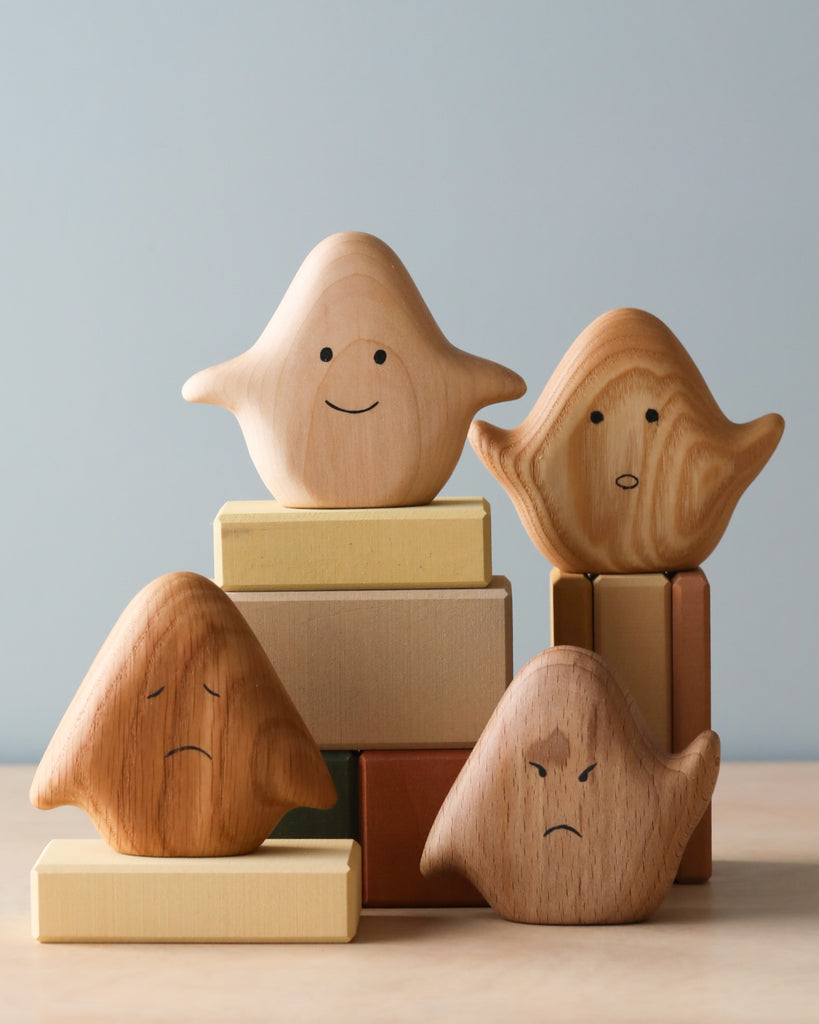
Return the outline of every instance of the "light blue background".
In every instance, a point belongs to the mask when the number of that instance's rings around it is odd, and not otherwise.
[[[372,231],[397,250],[452,343],[515,368],[530,383],[527,397],[481,414],[506,427],[521,421],[572,339],[595,316],[613,306],[638,305],[662,317],[687,346],[726,413],[736,421],[780,411],[788,422],[780,449],[741,501],[720,547],[704,565],[712,584],[713,718],[729,760],[817,757],[817,375],[819,7],[813,2],[615,3],[16,3],[0,6],[0,173],[3,533],[1,761],[37,760],[108,630],[132,595],[153,577],[178,568],[212,573],[211,520],[224,499],[266,497],[233,418],[225,410],[184,404],[179,387],[192,372],[245,350],[259,335],[304,256],[323,236],[345,228]],[[513,581],[516,667],[547,645],[547,564],[533,549],[507,498],[468,447],[445,493],[485,494],[493,506],[495,568]]]

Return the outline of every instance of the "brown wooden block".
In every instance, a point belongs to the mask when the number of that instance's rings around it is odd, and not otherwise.
[[[512,677],[511,585],[505,577],[495,577],[488,588],[472,589],[235,593],[230,595],[276,665],[287,690],[321,749],[436,748],[472,746]]]
[[[658,747],[668,753],[672,748],[672,645],[671,622],[671,582],[661,572],[631,575],[598,575],[594,581],[594,649],[613,669],[624,687],[632,694]]]
[[[565,572],[555,567],[550,574],[551,604],[551,646],[569,645],[594,650],[593,609],[593,589],[591,579],[583,574]]]
[[[420,872],[420,859],[429,830],[448,792],[471,751],[465,750],[444,750],[364,751],[359,759],[360,831],[362,850],[362,898],[365,906],[377,907],[426,906],[483,906],[486,902],[470,883],[453,873],[432,879],[425,879]]]
[[[703,730],[710,728],[711,718],[710,649],[710,586],[702,569],[675,573],[671,587],[672,619],[672,655],[673,751],[681,751]],[[711,809],[710,805],[689,841],[682,859],[676,881],[686,883],[700,883],[710,878],[712,870]]]
[[[127,856],[111,850],[101,840],[57,839],[47,845],[31,872],[33,934],[40,942],[348,942],[355,936],[361,908],[360,847],[353,840],[268,840],[248,855],[205,858]]]

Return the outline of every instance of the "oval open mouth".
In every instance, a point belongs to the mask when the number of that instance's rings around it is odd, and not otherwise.
[[[543,833],[544,837],[548,836],[551,833],[558,830],[565,830],[573,833],[582,839],[582,836],[580,832],[567,824],[561,824],[561,825],[550,827]]]
[[[617,486],[623,489],[632,489],[638,486],[639,480],[635,475],[627,473],[618,476],[615,480]]]
[[[324,403],[334,410],[349,414],[355,415],[365,413],[376,407],[380,403],[377,401],[365,408],[359,409],[347,409],[338,406],[326,399]]]
[[[166,758],[183,751],[197,751],[204,755],[209,759],[212,760],[212,755],[202,748],[194,745],[185,745],[175,748],[174,748],[166,753],[165,758]]]

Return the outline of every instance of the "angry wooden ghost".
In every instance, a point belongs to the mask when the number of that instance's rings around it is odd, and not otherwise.
[[[774,451],[784,429],[783,417],[771,413],[746,424],[735,424],[724,416],[688,353],[670,330],[653,315],[636,309],[616,309],[596,319],[572,344],[524,422],[509,432],[480,421],[472,425],[468,438],[481,459],[506,488],[532,541],[552,564],[568,572],[633,573],[690,569],[699,566],[719,542],[738,500]]]
[[[69,803],[85,809],[104,839],[113,849],[126,854],[169,857],[230,855],[250,852],[261,844],[286,811],[301,804],[325,809],[335,804],[336,792],[322,757],[254,634],[230,599],[209,580],[188,572],[165,575],[147,586],[128,605],[105,642],[56,731],[37,770],[30,792],[33,805],[45,809]]]
[[[194,374],[182,388],[188,401],[223,405],[237,416],[255,466],[268,489],[284,506],[311,508],[377,507],[417,505],[429,503],[449,478],[461,454],[471,419],[482,406],[519,397],[526,391],[524,380],[507,368],[455,348],[444,337],[402,263],[389,247],[371,235],[349,232],[327,237],[307,256],[262,335],[248,351],[230,361]]]
[[[688,838],[705,810],[715,786],[719,764],[719,740],[715,733],[706,730],[680,754],[663,756],[654,748],[631,700],[599,655],[573,647],[555,647],[533,658],[510,684],[444,802],[428,836],[421,863],[424,876],[452,869],[466,876],[503,918],[521,922],[545,924],[621,923],[642,920],[656,909],[673,880]]]

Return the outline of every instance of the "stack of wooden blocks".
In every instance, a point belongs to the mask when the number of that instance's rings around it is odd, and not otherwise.
[[[289,813],[272,834],[277,838],[355,838],[362,845],[362,901],[368,907],[484,905],[481,895],[459,876],[425,880],[418,869],[423,845],[439,807],[512,676],[511,585],[506,578],[492,575],[490,509],[483,498],[438,498],[428,505],[397,508],[337,509],[293,509],[273,501],[229,502],[219,511],[214,526],[216,583],[230,595],[256,634],[325,757],[339,795],[337,806],[329,811],[299,809]]]

